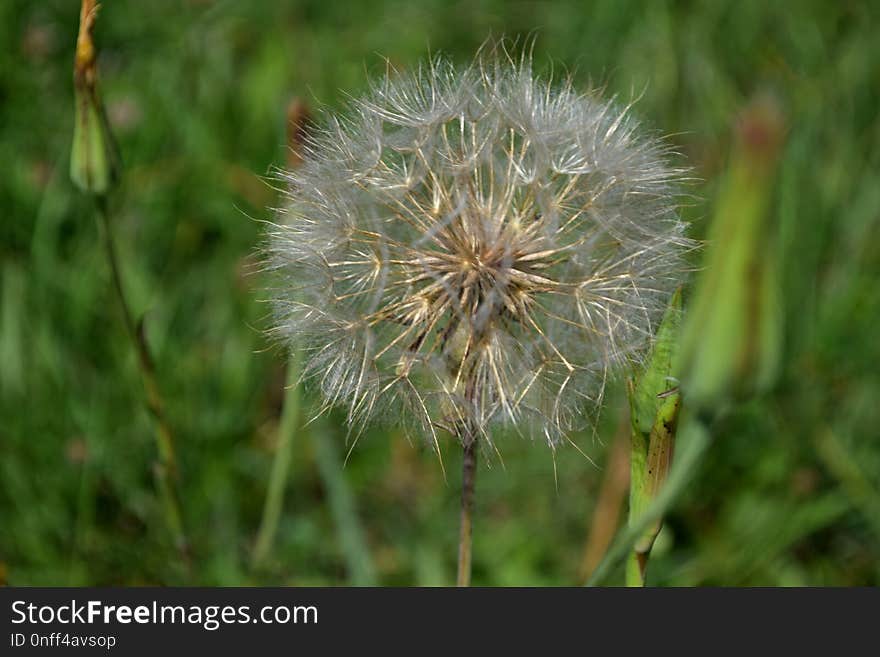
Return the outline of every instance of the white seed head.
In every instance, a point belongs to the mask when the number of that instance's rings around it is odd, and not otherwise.
[[[390,72],[342,117],[328,116],[325,127],[311,136],[302,166],[284,174],[288,199],[269,235],[269,266],[281,275],[273,296],[277,333],[295,348],[306,348],[305,376],[317,382],[326,404],[347,407],[349,423],[357,427],[377,416],[415,427],[435,440],[438,426],[459,433],[463,425],[484,434],[493,423],[502,422],[545,436],[551,446],[599,406],[608,375],[645,352],[669,295],[683,278],[682,254],[690,247],[676,209],[680,170],[669,167],[667,146],[642,130],[626,109],[598,97],[534,78],[528,58],[515,62],[505,55],[483,55],[462,71],[439,59],[409,76]]]

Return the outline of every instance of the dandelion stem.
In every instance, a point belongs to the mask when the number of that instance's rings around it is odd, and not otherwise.
[[[465,429],[462,436],[463,450],[460,530],[459,544],[457,586],[462,587],[470,587],[471,577],[472,527],[472,516],[474,499],[476,467],[477,437],[472,431]]]
[[[141,322],[135,322],[125,295],[113,234],[106,195],[99,194],[95,196],[99,224],[106,250],[106,255],[110,266],[114,289],[127,331],[137,356],[137,362],[146,396],[145,402],[155,424],[158,458],[153,469],[168,528],[176,547],[188,562],[188,544],[184,530],[176,484],[178,469],[172,433],[164,412],[164,406],[156,378],[155,367]]]

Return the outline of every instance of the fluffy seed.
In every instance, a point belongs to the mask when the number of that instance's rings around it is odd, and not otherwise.
[[[317,381],[326,404],[346,407],[353,427],[379,415],[414,424],[437,442],[437,427],[458,433],[464,424],[487,436],[492,423],[503,422],[545,437],[552,446],[600,404],[607,376],[644,352],[670,293],[683,278],[681,256],[690,246],[676,210],[678,170],[670,168],[664,143],[643,134],[625,107],[533,77],[529,61],[515,62],[505,55],[484,55],[462,71],[439,59],[410,76],[391,72],[343,116],[327,116],[325,127],[311,137],[302,166],[282,174],[288,189],[287,202],[269,235],[269,266],[281,274],[273,296],[277,334],[294,347],[308,349],[306,376]]]

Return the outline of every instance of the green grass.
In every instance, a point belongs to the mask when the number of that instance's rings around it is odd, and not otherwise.
[[[652,553],[649,582],[666,585],[880,585],[880,237],[880,21],[870,2],[500,2],[457,2],[107,1],[97,25],[102,85],[125,163],[124,180],[111,203],[128,294],[135,311],[144,315],[171,421],[177,429],[185,520],[195,551],[191,573],[184,570],[167,538],[151,474],[155,445],[134,359],[116,307],[91,205],[68,180],[73,111],[71,70],[79,7],[68,0],[5,0],[0,6],[0,355],[0,576],[12,584],[345,584],[353,581],[348,556],[361,533],[381,584],[447,584],[454,581],[458,510],[458,451],[446,444],[447,482],[430,450],[381,427],[364,435],[337,479],[326,473],[344,455],[345,431],[336,415],[294,435],[290,478],[273,552],[256,572],[250,567],[280,416],[286,356],[266,340],[265,279],[252,273],[262,229],[278,196],[262,178],[285,159],[285,105],[294,95],[334,109],[362,90],[387,59],[400,68],[413,66],[433,50],[465,62],[488,35],[534,36],[537,66],[572,75],[577,85],[600,84],[624,98],[641,95],[635,111],[653,128],[668,135],[699,177],[688,213],[700,238],[727,161],[736,114],[755,93],[770,90],[784,102],[789,132],[772,207],[779,230],[786,320],[784,368],[776,391],[733,410],[716,433],[708,459],[668,521]],[[577,439],[598,468],[572,449],[559,450],[557,487],[547,447],[509,436],[499,440],[505,462],[478,472],[473,582],[486,585],[575,584],[608,449],[625,400],[619,381],[598,433]],[[317,441],[334,441],[335,452],[321,452]],[[306,392],[302,408],[311,413],[316,401]]]

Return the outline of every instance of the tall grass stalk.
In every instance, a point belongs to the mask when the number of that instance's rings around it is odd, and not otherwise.
[[[312,434],[316,460],[324,487],[329,500],[330,510],[341,546],[351,584],[358,586],[373,586],[377,584],[376,570],[368,546],[364,529],[357,512],[353,495],[344,475],[343,464],[332,435],[317,428]],[[322,423],[320,427],[327,426]]]
[[[113,233],[113,223],[109,210],[108,193],[118,182],[122,167],[117,147],[98,88],[97,49],[93,39],[94,28],[100,6],[95,0],[82,0],[74,63],[75,118],[70,163],[71,181],[95,201],[99,231],[111,273],[115,296],[135,355],[145,393],[145,402],[153,421],[158,458],[153,467],[156,484],[167,525],[176,548],[181,552],[188,568],[188,548],[176,485],[178,468],[171,428],[166,418],[153,360],[141,322],[136,320],[126,296]]]
[[[189,547],[184,528],[177,487],[178,465],[172,431],[165,415],[164,406],[156,376],[155,367],[144,332],[142,322],[136,322],[125,294],[108,208],[108,201],[105,195],[101,194],[95,197],[99,225],[112,278],[115,295],[129,337],[136,354],[136,359],[145,393],[145,401],[155,427],[155,436],[158,458],[153,467],[154,476],[167,526],[176,547],[187,560]]]
[[[284,493],[287,483],[295,435],[298,429],[300,414],[300,387],[299,383],[300,365],[298,351],[293,351],[287,367],[286,390],[284,398],[282,414],[277,433],[277,443],[259,529],[252,557],[252,564],[255,568],[261,566],[270,553],[277,530],[283,506]]]

